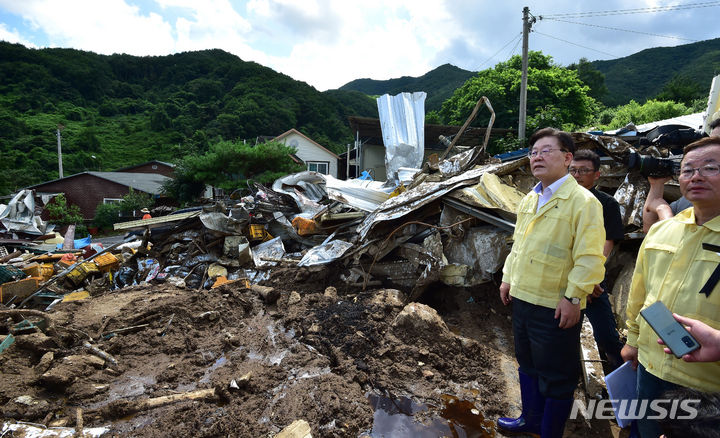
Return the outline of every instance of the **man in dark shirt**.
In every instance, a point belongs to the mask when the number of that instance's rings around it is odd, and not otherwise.
[[[592,150],[579,150],[575,154],[569,168],[569,173],[576,179],[579,184],[589,190],[600,202],[602,206],[606,239],[603,250],[603,255],[608,259],[616,242],[624,239],[624,230],[618,202],[612,196],[597,190],[594,186],[600,175],[600,157]],[[608,365],[606,371],[612,371],[623,363],[620,353],[623,346],[616,327],[616,321],[609,300],[605,281],[599,285],[595,286],[593,293],[588,299],[586,314],[593,328],[593,333],[601,355]]]

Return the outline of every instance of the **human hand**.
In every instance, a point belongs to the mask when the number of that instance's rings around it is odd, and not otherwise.
[[[654,177],[648,176],[648,180],[650,184],[651,187],[659,187],[664,185],[664,184],[672,179],[672,176],[656,177]]]
[[[512,300],[512,298],[509,294],[510,290],[510,284],[505,282],[501,282],[501,284],[499,288],[500,294],[500,298],[502,302],[504,305],[508,305]]]
[[[673,317],[687,328],[688,332],[700,343],[700,348],[682,356],[682,359],[687,362],[709,362],[720,361],[720,330],[717,330],[706,324],[700,321],[678,315],[673,312]],[[671,350],[668,347],[664,348],[665,353],[672,354]],[[658,339],[659,344],[664,345],[662,340]]]
[[[601,296],[604,292],[604,288],[603,288],[599,285],[595,285],[592,294],[587,297],[587,303],[591,303],[593,298],[597,298]]]
[[[631,367],[636,370],[638,365],[638,349],[626,344],[621,351],[621,355],[624,361],[632,361]]]
[[[556,319],[560,319],[558,326],[559,328],[566,329],[574,326],[579,322],[581,313],[580,310],[580,303],[576,304],[573,304],[563,296],[556,307],[554,318]]]

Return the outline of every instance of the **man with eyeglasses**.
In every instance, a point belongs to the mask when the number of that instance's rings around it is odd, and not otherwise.
[[[608,259],[616,243],[624,239],[624,229],[618,202],[611,196],[598,190],[595,185],[600,176],[600,158],[593,150],[584,149],[576,152],[570,165],[569,172],[581,186],[589,190],[601,203],[603,212],[603,222],[606,236],[602,254]],[[593,328],[593,332],[601,357],[605,360],[607,372],[611,372],[622,365],[623,361],[620,353],[623,346],[618,331],[613,311],[609,300],[606,282],[604,281],[595,286],[592,295],[588,296],[585,312]]]
[[[602,252],[605,239],[601,204],[591,193],[580,186],[567,172],[576,148],[572,138],[568,133],[551,128],[545,128],[534,133],[530,139],[530,170],[540,182],[519,203],[512,250],[505,263],[499,297],[506,306],[512,301],[512,320],[516,356],[519,366],[522,412],[518,418],[498,418],[497,425],[502,431],[540,434],[544,437],[561,437],[573,402],[573,394],[580,376],[580,322],[587,297],[603,279],[605,258]]]
[[[663,398],[662,393],[668,390],[686,387],[706,391],[720,391],[720,362],[702,363],[689,363],[666,354],[657,341],[658,336],[639,314],[641,310],[659,300],[673,312],[702,322],[716,329],[720,329],[720,291],[717,283],[720,278],[720,253],[716,251],[720,246],[720,137],[706,137],[685,147],[678,180],[681,192],[693,205],[670,219],[661,221],[651,227],[640,248],[627,303],[628,333],[627,342],[622,351],[623,359],[631,361],[638,371],[638,399],[651,401]],[[662,431],[657,420],[646,418],[638,419],[638,428],[642,437],[658,437]]]
[[[663,199],[664,189],[664,184],[671,179],[671,177],[657,178],[649,177],[650,188],[647,195],[643,210],[643,232],[647,233],[650,227],[658,221],[670,218],[682,211],[690,207],[692,205],[684,196],[669,204]],[[709,136],[720,136],[720,116],[711,122],[709,126],[710,131]]]

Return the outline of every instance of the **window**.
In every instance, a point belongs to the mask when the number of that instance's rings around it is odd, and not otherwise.
[[[103,203],[106,204],[115,204],[120,203],[122,202],[122,198],[103,198]]]
[[[308,161],[307,163],[307,167],[309,171],[314,171],[323,174],[328,174],[329,167],[329,163],[327,162],[316,162]]]

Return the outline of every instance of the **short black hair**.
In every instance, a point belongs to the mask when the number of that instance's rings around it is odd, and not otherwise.
[[[709,137],[704,137],[684,147],[683,154],[686,154],[691,151],[698,148],[710,145],[716,145],[720,146],[720,136],[711,136]]]
[[[720,117],[718,117],[711,122],[709,126],[709,130],[711,131],[719,126],[720,126]]]
[[[540,139],[546,137],[554,137],[558,139],[562,150],[574,154],[576,150],[576,147],[572,136],[568,133],[555,128],[547,127],[538,130],[530,137],[529,142],[530,148]]]
[[[576,161],[588,161],[592,162],[593,170],[597,172],[600,168],[600,159],[599,155],[595,152],[589,149],[581,149],[574,153],[573,160]]]
[[[697,416],[691,419],[673,419],[667,418],[660,420],[660,424],[666,437],[671,438],[716,438],[720,437],[720,393],[707,393],[693,389],[687,388],[674,389],[663,393],[662,398],[665,399],[685,401],[695,401],[700,403],[693,403],[693,407],[697,409]]]

